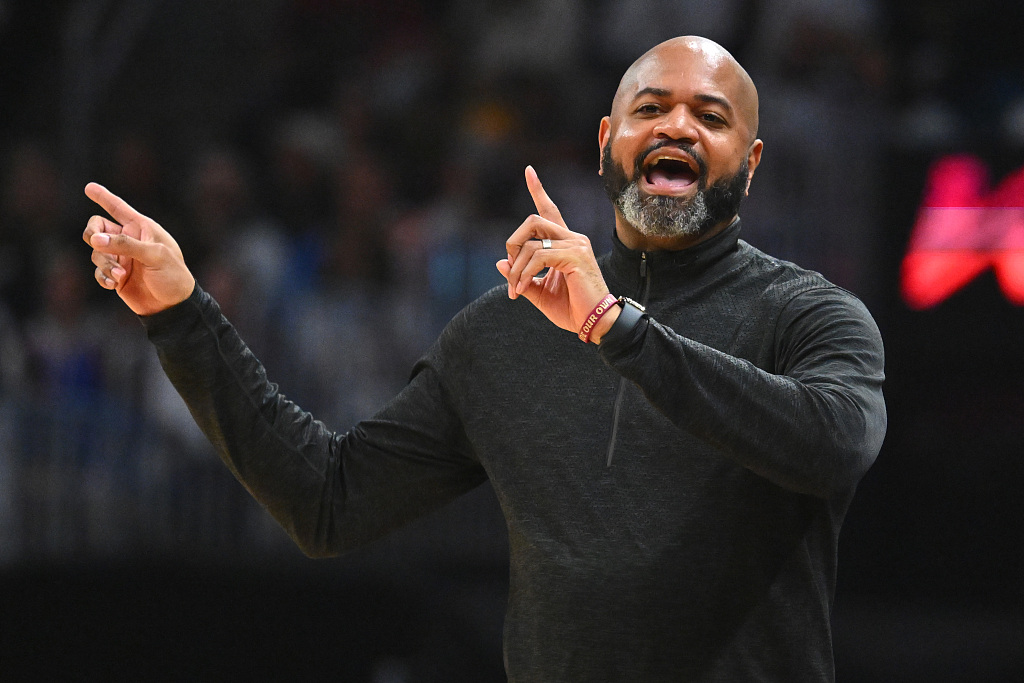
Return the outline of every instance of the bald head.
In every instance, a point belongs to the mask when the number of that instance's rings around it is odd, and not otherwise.
[[[758,95],[755,85],[747,72],[726,49],[714,41],[698,36],[682,36],[665,41],[652,48],[635,61],[624,73],[613,100],[611,113],[613,118],[645,88],[653,87],[663,74],[674,71],[691,73],[703,79],[706,88],[724,97],[748,129],[750,143],[756,138],[758,127]]]

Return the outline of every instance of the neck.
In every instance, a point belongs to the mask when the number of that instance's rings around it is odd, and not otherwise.
[[[663,237],[645,235],[639,232],[622,217],[616,209],[616,234],[623,245],[632,250],[649,252],[654,251],[679,251],[695,246],[721,232],[736,220],[736,215],[697,235],[687,235]]]

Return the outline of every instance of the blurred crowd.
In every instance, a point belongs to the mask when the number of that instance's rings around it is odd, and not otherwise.
[[[885,38],[894,16],[873,0],[597,0],[434,0],[258,0],[246,3],[189,2],[55,2],[47,26],[61,58],[24,57],[39,88],[5,104],[0,189],[0,563],[200,547],[213,549],[278,542],[265,517],[220,465],[157,366],[137,321],[112,294],[96,286],[81,233],[92,212],[80,192],[86,181],[97,180],[166,227],[178,240],[199,283],[213,294],[287,395],[337,430],[371,414],[402,386],[413,364],[456,310],[500,279],[494,266],[505,239],[532,209],[522,178],[524,165],[533,164],[572,228],[589,235],[599,251],[609,246],[613,218],[597,173],[597,127],[624,68],[652,44],[677,34],[701,34],[723,43],[747,66],[759,88],[766,153],[744,210],[745,238],[762,249],[813,268],[871,301],[878,289],[877,252],[883,155],[900,123],[918,134],[906,145],[942,146],[956,123],[955,104],[935,97],[943,83],[943,35],[929,32],[911,54],[918,91],[893,94],[894,76]],[[32,3],[0,2],[0,37],[10,37]],[[1024,139],[1022,106],[1008,99],[1005,125]],[[9,74],[5,96],[25,81]]]

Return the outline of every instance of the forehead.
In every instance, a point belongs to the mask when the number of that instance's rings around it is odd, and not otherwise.
[[[681,93],[698,91],[734,97],[736,75],[726,56],[703,50],[684,47],[673,48],[663,47],[652,51],[640,58],[624,75],[616,95],[616,100],[630,101],[639,91],[649,88],[656,88]]]
[[[612,116],[622,115],[622,108],[630,104],[638,94],[654,89],[666,92],[672,99],[687,100],[695,97],[708,96],[723,100],[732,108],[742,113],[748,126],[756,120],[756,96],[742,69],[727,51],[713,43],[682,40],[674,40],[657,46],[637,60],[624,74],[613,101]]]

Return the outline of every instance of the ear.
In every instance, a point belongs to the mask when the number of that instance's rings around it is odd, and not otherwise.
[[[744,195],[749,195],[749,188],[756,169],[760,162],[763,147],[763,143],[760,139],[756,139],[752,144],[748,152],[748,157],[747,162],[748,166],[747,185]]]
[[[601,156],[605,147],[610,141],[610,116],[606,116],[601,119],[599,127],[599,134],[598,138],[599,146],[599,175],[603,175],[600,162]]]

